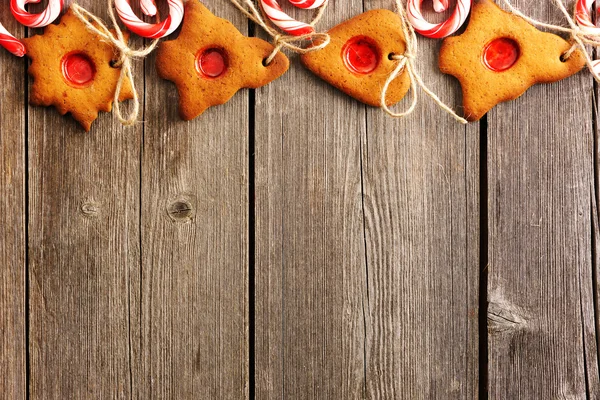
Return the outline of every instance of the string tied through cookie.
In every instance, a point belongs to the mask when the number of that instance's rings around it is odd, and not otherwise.
[[[409,21],[402,0],[396,0],[397,10],[401,18],[402,28],[406,42],[406,51],[402,54],[391,54],[389,58],[398,62],[395,68],[386,80],[381,93],[381,106],[386,113],[393,117],[404,117],[411,114],[415,110],[418,100],[417,86],[419,87],[440,107],[450,115],[457,121],[466,124],[467,120],[459,116],[432,91],[426,86],[415,67],[418,51],[418,45],[416,33]],[[404,71],[408,74],[410,81],[410,90],[412,99],[409,107],[404,112],[393,112],[388,106],[386,100],[388,91],[391,83]]]
[[[330,42],[330,36],[326,33],[315,32],[298,36],[285,35],[280,33],[274,28],[266,22],[253,0],[230,0],[244,15],[255,23],[263,28],[263,30],[273,38],[274,48],[270,55],[264,61],[265,65],[269,65],[281,49],[285,48],[299,54],[304,54],[325,48]],[[323,16],[326,8],[328,4],[328,0],[318,9],[315,16],[309,25],[313,27],[318,23]],[[314,45],[310,47],[302,47],[301,43],[306,41],[311,41]]]
[[[585,46],[600,47],[600,28],[592,28],[584,26],[580,26],[575,20],[577,20],[577,11],[574,11],[573,18],[565,6],[562,0],[553,0],[557,7],[561,12],[568,23],[569,27],[560,26],[539,21],[524,14],[513,6],[509,0],[502,0],[508,9],[514,14],[522,18],[534,26],[544,28],[569,35],[573,41],[572,45],[561,57],[564,61],[568,60],[575,51],[580,50],[586,59],[586,64],[596,81],[600,82],[600,60],[593,60]]]
[[[74,13],[86,26],[91,31],[113,46],[119,55],[118,59],[112,66],[116,68],[120,67],[121,70],[115,91],[113,101],[116,115],[121,124],[128,126],[134,125],[137,121],[140,109],[140,103],[132,72],[132,60],[138,58],[144,58],[154,50],[158,43],[158,39],[152,41],[150,45],[141,49],[133,49],[128,46],[124,35],[117,22],[113,7],[113,0],[108,0],[108,13],[115,33],[111,32],[104,22],[88,11],[76,4],[71,5]],[[121,111],[119,99],[126,79],[128,79],[132,88],[133,98],[133,108],[128,117],[124,117]]]

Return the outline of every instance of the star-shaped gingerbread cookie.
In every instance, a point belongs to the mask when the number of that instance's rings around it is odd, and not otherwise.
[[[87,29],[85,25],[70,9],[61,19],[59,25],[49,25],[45,30],[43,35],[37,35],[23,40],[27,51],[27,55],[32,61],[28,72],[34,78],[30,96],[30,104],[40,106],[55,106],[62,116],[69,112],[88,132],[99,111],[110,112],[121,69],[112,67],[111,63],[115,56],[114,48]],[[120,96],[120,101],[133,98],[130,82],[125,80]]]
[[[280,51],[268,66],[263,63],[273,50],[273,46],[261,39],[244,37],[229,21],[215,16],[197,0],[189,0],[186,4],[182,31],[176,40],[161,43],[158,50],[156,66],[159,76],[175,83],[179,93],[179,112],[183,120],[190,120],[202,114],[208,107],[225,103],[241,88],[258,88],[276,79],[286,72],[289,66],[289,60]]]
[[[540,31],[521,18],[505,11],[489,0],[481,0],[474,5],[468,27],[462,35],[445,39],[440,51],[439,65],[442,72],[453,75],[460,81],[462,87],[465,118],[471,121],[477,121],[498,103],[516,99],[534,84],[555,82],[570,76],[581,70],[585,64],[584,56],[580,51],[576,51],[567,59],[563,61],[563,56],[572,45],[557,35]]]

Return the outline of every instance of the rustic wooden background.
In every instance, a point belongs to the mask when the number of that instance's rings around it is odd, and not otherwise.
[[[123,129],[109,113],[101,116],[88,135],[71,119],[27,104],[27,62],[0,51],[0,385],[1,399],[545,399],[600,399],[598,359],[598,154],[596,86],[586,71],[557,84],[534,87],[518,100],[495,108],[483,121],[463,127],[423,97],[413,117],[395,121],[376,109],[365,107],[310,75],[292,55],[292,69],[278,81],[256,91],[241,91],[228,103],[186,123],[177,118],[175,86],[156,77],[154,56],[136,64],[137,83],[143,94],[143,124]],[[460,85],[435,67],[440,41],[420,39],[419,65],[426,82],[456,109],[460,104]],[[333,0],[321,27],[328,28],[369,8],[392,8],[392,0]],[[225,0],[206,0],[206,5],[219,16],[232,20],[242,32],[254,34],[254,28]],[[561,22],[550,1],[515,1],[516,5],[538,19]],[[6,1],[0,13],[2,23],[19,36],[40,33],[16,26]],[[105,1],[83,0],[79,3],[106,18]]]

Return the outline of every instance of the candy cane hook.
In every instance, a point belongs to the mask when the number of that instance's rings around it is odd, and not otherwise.
[[[407,6],[408,12],[408,19],[417,32],[426,37],[433,38],[442,38],[450,35],[458,30],[464,23],[470,11],[472,0],[457,0],[455,9],[450,18],[443,22],[438,24],[432,24],[426,21],[423,16],[421,11],[421,7],[423,0],[408,0]],[[448,0],[434,0],[434,9],[438,12],[446,10],[449,5]]]
[[[294,36],[302,36],[314,33],[314,28],[310,25],[294,19],[284,12],[277,1],[278,0],[261,0],[261,5],[263,10],[269,19],[275,25],[283,31]],[[322,6],[327,0],[289,0],[292,5],[302,9],[314,9]],[[444,2],[448,0],[440,0]]]
[[[25,5],[31,3],[37,3],[41,0],[10,0],[11,11],[16,20],[23,25],[35,28],[47,26],[60,16],[63,6],[63,0],[50,0],[45,10],[39,14],[30,14],[25,9]],[[2,24],[0,24],[0,45],[16,56],[21,57],[25,56],[26,50],[22,42],[8,32]]]
[[[34,28],[44,27],[48,25],[58,18],[62,11],[64,0],[49,0],[48,5],[42,13],[36,14],[30,14],[25,9],[25,5],[31,3],[37,3],[41,0],[11,0],[10,7],[11,5],[11,12],[16,20],[23,25]]]
[[[128,29],[139,36],[155,39],[161,38],[169,35],[179,27],[183,19],[184,12],[184,8],[182,0],[168,0],[169,10],[169,16],[162,22],[155,24],[145,23],[138,18],[133,11],[130,4],[130,0],[115,0],[115,6],[121,20]],[[145,14],[151,16],[156,14],[156,7],[153,0],[141,0],[142,10]]]
[[[595,25],[591,17],[590,10],[595,3],[595,0],[578,0],[576,4],[575,20],[579,27],[583,28],[586,34],[595,35],[600,35],[600,28]],[[592,68],[596,74],[600,74],[600,60],[594,60],[592,63]]]
[[[26,52],[25,47],[22,42],[17,39],[6,30],[2,24],[0,24],[0,45],[10,52],[16,56],[20,57],[24,56]]]
[[[596,0],[578,0],[576,4],[576,10],[575,17],[576,21],[579,26],[584,28],[586,32],[597,35],[600,34],[600,28],[596,27],[591,18],[590,11]]]

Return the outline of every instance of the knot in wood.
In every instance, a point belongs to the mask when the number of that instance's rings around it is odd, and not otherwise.
[[[90,218],[97,217],[100,211],[100,207],[99,207],[98,203],[91,201],[86,201],[81,204],[80,211],[83,216]]]
[[[167,207],[167,211],[171,219],[177,222],[184,222],[192,219],[194,210],[192,205],[189,201],[185,200],[177,200],[172,203]]]

